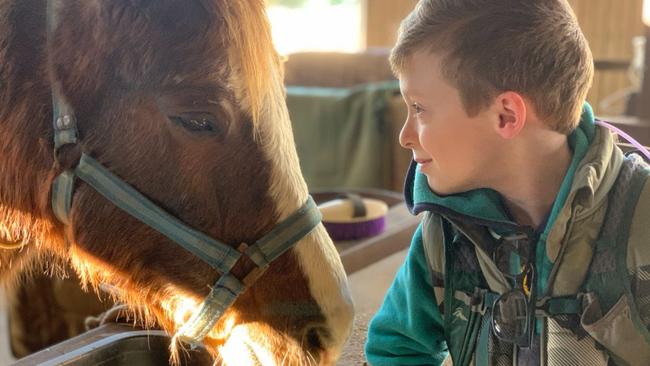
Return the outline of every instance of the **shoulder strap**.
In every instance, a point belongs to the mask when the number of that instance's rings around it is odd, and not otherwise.
[[[650,171],[647,165],[636,155],[631,155],[625,159],[617,179],[609,194],[608,205],[602,230],[596,243],[595,252],[586,282],[587,290],[593,290],[598,296],[604,309],[610,309],[622,294],[631,295],[630,284],[626,261],[630,228],[638,201]],[[606,278],[612,280],[614,272],[619,276],[616,276],[617,283],[611,283],[612,286],[604,286],[601,278],[594,283],[595,279],[605,274]],[[619,281],[624,281],[622,285]]]
[[[631,283],[632,291],[639,308],[639,312],[642,320],[646,327],[650,327],[650,224],[650,178],[648,178],[639,198],[635,212],[630,225],[627,249],[627,268]]]
[[[444,301],[445,256],[444,231],[442,223],[442,217],[436,214],[429,212],[425,212],[422,224],[422,239],[424,252],[431,275],[435,298],[438,306]]]
[[[641,210],[649,204],[639,201],[650,175],[650,166],[638,155],[634,154],[627,157],[625,161],[630,168],[626,171],[622,171],[621,174],[629,174],[629,185],[626,196],[619,198],[625,205],[620,216],[620,223],[617,228],[616,242],[617,242],[616,258],[617,270],[619,273],[619,277],[624,279],[624,289],[632,311],[631,316],[636,326],[643,335],[646,341],[650,344],[650,332],[641,319],[636,299],[638,294],[632,291],[631,281],[627,263],[628,253],[628,249],[641,243],[630,243],[630,230],[639,204]],[[616,221],[617,217],[612,217],[610,221]],[[645,250],[650,250],[646,245]],[[649,238],[645,238],[646,244]]]
[[[615,361],[636,364],[641,360],[645,363],[650,355],[650,333],[641,320],[627,267],[627,258],[630,229],[640,197],[650,173],[650,168],[640,157],[633,155],[625,159],[618,177],[609,195],[607,212],[601,233],[596,242],[595,252],[584,287],[588,295],[583,314],[582,327],[605,348]],[[637,350],[630,353],[631,348]],[[601,314],[608,314],[604,318]]]

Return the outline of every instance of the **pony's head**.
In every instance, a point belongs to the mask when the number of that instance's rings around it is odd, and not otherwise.
[[[304,204],[308,192],[300,171],[284,97],[281,64],[273,48],[263,0],[54,0],[50,16],[56,17],[56,25],[48,35],[46,0],[19,0],[0,3],[0,85],[0,129],[1,136],[13,136],[0,147],[0,237],[23,240],[26,245],[21,252],[0,256],[2,262],[25,267],[45,251],[70,261],[84,283],[95,288],[104,283],[116,288],[119,297],[135,308],[146,321],[158,323],[175,334],[200,307],[221,273],[165,236],[118,208],[84,181],[75,182],[67,226],[55,218],[50,202],[52,181],[63,171],[76,167],[82,154],[89,155],[168,213],[197,230],[236,249],[243,243],[254,243]],[[351,328],[352,306],[340,260],[323,227],[319,225],[276,260],[227,310],[206,337],[206,344],[225,364],[330,364],[335,361]],[[53,158],[51,90],[55,85],[76,113],[80,143],[61,147]],[[255,265],[244,259],[232,271],[244,275]]]

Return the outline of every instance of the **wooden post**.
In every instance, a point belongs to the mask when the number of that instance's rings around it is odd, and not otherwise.
[[[366,47],[393,47],[395,43],[399,26],[403,18],[411,12],[417,3],[417,0],[365,0],[365,4],[366,16],[365,20],[366,32]]]
[[[650,121],[650,25],[646,25],[646,41],[645,48],[646,46],[645,59],[645,68],[643,82],[641,91],[640,96],[638,100],[639,110],[639,117],[646,121]]]

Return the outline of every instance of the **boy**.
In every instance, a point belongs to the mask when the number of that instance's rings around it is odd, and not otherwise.
[[[400,145],[413,151],[414,162],[408,173],[405,189],[407,203],[414,214],[425,212],[406,259],[369,329],[366,353],[370,365],[441,365],[449,353],[454,365],[597,365],[617,364],[650,365],[650,283],[650,184],[645,184],[649,169],[639,158],[625,158],[607,128],[596,126],[590,106],[584,102],[593,77],[593,59],[567,0],[423,0],[404,21],[390,59],[410,111],[400,136]]]

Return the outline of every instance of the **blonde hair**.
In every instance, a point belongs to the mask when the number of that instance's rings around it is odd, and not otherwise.
[[[540,118],[546,121],[552,129],[567,134],[577,127],[584,102],[593,78],[593,58],[587,42],[579,27],[576,17],[566,0],[421,0],[411,14],[402,22],[397,43],[392,51],[390,59],[393,70],[398,75],[404,69],[406,60],[416,51],[425,50],[442,55],[442,75],[459,90],[466,111],[471,117],[487,107],[500,92],[509,91],[519,92],[530,100]]]

